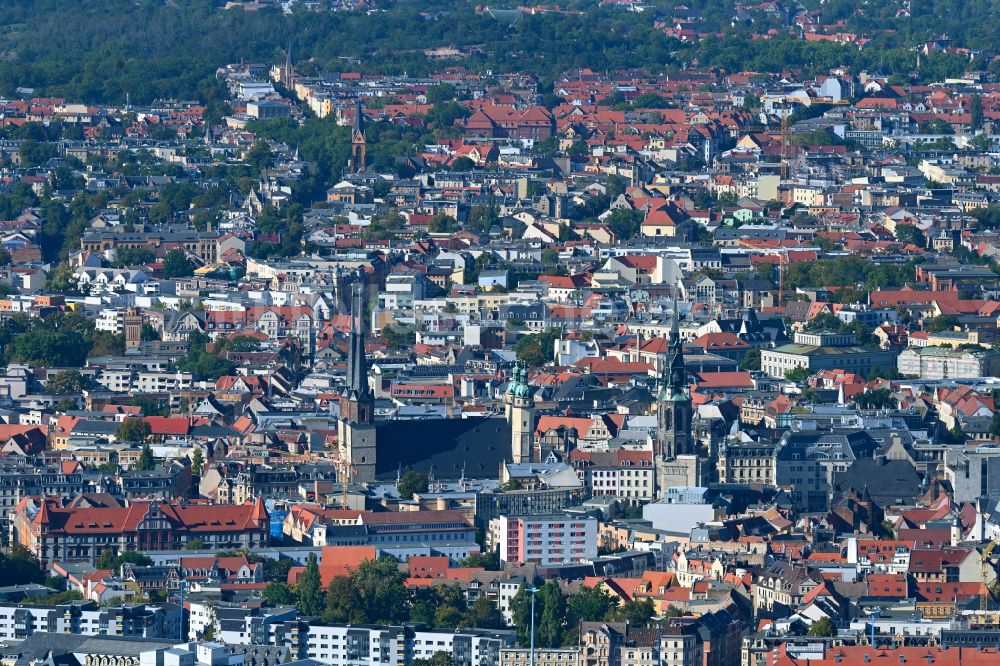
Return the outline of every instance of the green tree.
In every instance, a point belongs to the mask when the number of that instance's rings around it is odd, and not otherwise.
[[[990,434],[995,437],[1000,436],[1000,411],[996,411],[998,412],[994,412],[991,421],[990,430]]]
[[[192,263],[188,260],[184,251],[180,249],[172,249],[165,256],[163,262],[163,275],[165,279],[173,279],[183,277],[190,277],[193,273],[194,267]]]
[[[651,600],[648,599],[643,601],[631,600],[620,606],[616,613],[616,617],[620,621],[628,622],[631,626],[647,627],[655,613],[655,609]]]
[[[837,629],[835,624],[829,617],[824,617],[812,624],[809,628],[807,634],[814,637],[831,637],[837,635]]]
[[[543,644],[549,647],[558,647],[562,645],[563,638],[568,625],[568,609],[566,596],[556,581],[548,581],[541,589],[538,594],[541,600],[542,610],[540,621],[537,627],[537,636]]]
[[[437,651],[429,659],[419,658],[413,660],[413,666],[454,666],[454,660],[451,653],[444,651]]]
[[[349,576],[335,576],[327,587],[326,596],[326,610],[323,617],[325,621],[333,623],[359,623],[364,622],[364,612],[358,592]]]
[[[264,601],[270,606],[289,606],[296,604],[296,596],[291,586],[284,582],[271,582],[266,587],[263,592]]]
[[[325,608],[325,600],[322,587],[318,561],[315,553],[310,553],[307,559],[306,566],[295,587],[296,606],[303,615],[310,616],[321,616]]]
[[[416,331],[412,327],[397,323],[393,324],[386,324],[382,330],[382,336],[386,339],[386,343],[389,348],[395,350],[404,349],[416,343]]]
[[[941,315],[933,318],[926,320],[925,327],[928,332],[935,333],[943,331],[949,331],[957,328],[960,324],[958,317],[953,315]]]
[[[388,558],[364,561],[351,574],[352,582],[360,594],[366,623],[383,624],[397,624],[405,620],[408,613],[407,602],[408,596],[405,586],[406,575],[400,571],[396,561]]]
[[[816,404],[820,402],[819,394],[816,389],[810,386],[807,386],[800,391],[800,401],[811,404]]]
[[[489,571],[499,571],[501,567],[499,552],[495,550],[488,550],[484,552],[472,554],[460,560],[457,566],[463,568],[482,568]]]
[[[606,186],[607,195],[612,199],[615,199],[626,191],[628,184],[625,178],[622,177],[615,174],[610,174],[607,179]]]
[[[195,448],[192,454],[191,461],[191,469],[193,474],[199,478],[202,474],[204,469],[205,461],[204,454],[201,448]]]
[[[454,85],[446,83],[429,86],[426,92],[426,100],[428,104],[434,105],[443,102],[455,100],[457,96],[457,90]]]
[[[38,560],[32,555],[30,551],[19,543],[15,543],[10,549],[8,553],[0,553],[0,585],[5,586],[21,585],[33,583],[43,583],[45,575]]]
[[[152,559],[146,555],[133,551],[126,551],[118,555],[110,548],[103,551],[96,564],[97,569],[117,571],[124,564],[130,564],[134,566],[145,567],[154,565]]]
[[[42,584],[47,587],[54,589],[61,592],[65,587],[66,582],[66,578],[60,575],[52,575],[46,577]]]
[[[0,331],[0,344],[4,344],[7,360],[49,367],[82,367],[90,354],[124,353],[124,337],[95,331],[94,322],[82,314],[73,312],[64,312],[32,319],[16,316],[7,319],[4,327]]]
[[[260,562],[264,567],[264,580],[270,582],[287,582],[290,569],[296,565],[295,561],[287,557],[281,557],[277,559],[257,556],[250,552],[248,559],[252,562]]]
[[[112,262],[115,267],[120,268],[145,264],[155,261],[156,255],[148,249],[136,247],[120,247],[115,249]]]
[[[920,247],[926,247],[926,237],[922,231],[914,225],[910,224],[901,224],[896,226],[895,231],[895,236],[900,242],[907,243]]]
[[[814,373],[806,367],[797,367],[792,369],[787,370],[784,374],[785,379],[795,382],[802,382]]]
[[[750,349],[744,354],[739,363],[739,368],[743,370],[761,370],[761,353],[759,349]]]
[[[85,387],[85,381],[81,374],[78,370],[65,370],[51,374],[46,382],[46,389],[51,393],[59,395],[66,394],[81,393]]]
[[[461,622],[461,626],[472,628],[487,629],[502,629],[506,628],[506,623],[503,615],[492,600],[484,596],[479,596],[470,606]]]
[[[443,605],[436,608],[434,619],[434,626],[440,628],[455,628],[462,622],[463,616],[462,611],[455,607],[450,605]]]
[[[184,372],[190,372],[206,379],[215,380],[222,376],[232,374],[235,369],[235,364],[219,354],[207,352],[206,347],[209,338],[204,334],[196,331],[189,335],[187,353],[177,363],[178,369]]]
[[[128,401],[131,406],[139,407],[143,416],[168,416],[170,412],[169,408],[162,405],[158,399],[151,396],[138,395],[132,397]]]
[[[185,547],[186,550],[201,550],[205,548],[205,543],[202,539],[196,538],[190,540],[186,542]]]
[[[617,608],[617,600],[611,597],[604,588],[592,587],[582,587],[580,592],[570,597],[568,603],[571,618],[573,622],[586,621],[603,621],[609,619]]]
[[[245,160],[252,168],[255,173],[259,174],[271,166],[273,157],[271,149],[265,141],[257,140],[251,147],[245,156]]]
[[[555,354],[555,343],[560,337],[559,329],[551,328],[539,333],[524,335],[515,343],[514,348],[517,358],[531,366],[543,366],[553,361]]]
[[[946,444],[961,445],[967,441],[967,436],[957,424],[950,429],[944,430],[944,431],[941,437],[942,442]]]
[[[400,479],[397,489],[402,499],[412,499],[415,494],[427,493],[429,479],[426,474],[412,470],[408,470]]]
[[[843,322],[835,315],[828,312],[823,312],[810,319],[805,327],[807,331],[825,331],[823,330],[839,331]]]
[[[984,118],[982,102],[981,96],[977,94],[971,97],[970,104],[970,126],[972,130],[977,131],[982,128]]]
[[[261,347],[261,341],[257,338],[246,335],[234,335],[225,339],[221,347],[226,352],[233,352],[242,353],[259,351]]]
[[[885,540],[895,540],[895,533],[893,525],[890,521],[884,520],[880,525],[876,526],[873,531],[878,538]]]
[[[475,168],[476,164],[471,158],[464,156],[460,156],[451,161],[450,168],[453,171],[470,171]]]
[[[132,442],[144,444],[152,432],[149,424],[145,419],[136,417],[129,417],[122,421],[115,430],[114,436],[117,441]]]
[[[536,646],[543,648],[561,647],[564,634],[568,626],[568,607],[566,597],[556,581],[547,581],[536,594],[535,605],[535,636]],[[530,595],[523,586],[511,601],[513,620],[519,643],[526,646],[530,641],[531,612],[531,600]]]
[[[617,208],[610,213],[604,220],[604,221],[612,230],[619,241],[625,241],[635,236],[638,231],[645,216],[642,211],[625,208]]]
[[[138,471],[152,471],[155,467],[155,460],[148,442],[143,444],[142,450],[135,466]]]
[[[428,223],[428,231],[431,233],[452,233],[460,229],[458,222],[452,217],[444,213],[439,212],[432,217]]]
[[[628,520],[639,520],[643,519],[643,511],[642,506],[638,505],[630,505],[625,508],[624,514],[624,518]]]

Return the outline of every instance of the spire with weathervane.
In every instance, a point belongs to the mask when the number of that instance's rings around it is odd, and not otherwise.
[[[679,311],[675,294],[673,312],[665,362],[660,380],[660,389],[657,408],[658,426],[658,437],[660,444],[660,456],[665,459],[673,459],[680,455],[694,453],[692,431],[692,407],[688,389],[688,381],[683,352],[683,345],[679,333]]]

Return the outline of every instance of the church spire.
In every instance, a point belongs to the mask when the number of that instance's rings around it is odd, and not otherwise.
[[[365,347],[364,316],[365,312],[363,282],[359,282],[354,285],[352,299],[350,333],[347,366],[346,386],[341,401],[341,416],[351,421],[362,423],[370,423],[373,417],[374,395],[368,383],[368,370]]]
[[[360,396],[370,393],[368,382],[368,371],[365,346],[364,317],[365,309],[362,284],[355,284],[353,293],[349,356],[348,361],[348,385],[350,393]]]
[[[687,377],[683,351],[683,345],[679,333],[679,322],[680,316],[675,293],[673,304],[673,313],[668,342],[666,363],[661,378],[661,400],[675,400],[686,398],[687,382]]]
[[[355,114],[352,131],[352,139],[351,154],[349,162],[350,171],[353,173],[359,173],[365,171],[366,167],[366,153],[367,149],[366,142],[364,114],[360,97],[356,102]]]

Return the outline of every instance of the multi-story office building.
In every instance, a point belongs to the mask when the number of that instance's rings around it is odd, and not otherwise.
[[[554,514],[548,515],[517,517],[500,516],[497,520],[496,539],[502,562],[519,564],[533,560],[544,566],[576,562],[597,557],[597,520],[590,517]]]

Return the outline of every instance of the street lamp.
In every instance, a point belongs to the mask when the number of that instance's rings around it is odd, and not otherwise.
[[[531,595],[530,616],[530,641],[529,662],[529,666],[534,666],[535,646],[535,596],[541,589],[533,586],[525,590]]]
[[[658,615],[653,615],[650,619],[657,623],[658,633],[657,632],[656,662],[657,666],[662,666],[662,621],[668,617],[665,613]]]

